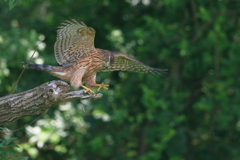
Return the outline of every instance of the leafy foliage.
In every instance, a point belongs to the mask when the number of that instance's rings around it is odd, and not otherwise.
[[[27,61],[35,45],[41,43],[37,55],[32,61],[52,65],[57,65],[53,52],[57,26],[65,19],[74,18],[83,21],[96,30],[95,47],[112,50],[119,50],[133,56],[152,67],[169,68],[169,74],[158,79],[145,74],[125,72],[98,73],[98,82],[104,81],[111,86],[108,91],[103,91],[104,97],[95,101],[77,101],[60,105],[50,110],[31,127],[15,132],[11,136],[18,137],[19,145],[24,149],[23,154],[34,159],[87,159],[104,159],[118,160],[122,159],[155,160],[188,160],[192,159],[196,160],[229,159],[236,160],[240,157],[239,134],[240,130],[239,85],[240,80],[238,74],[240,58],[238,53],[240,44],[240,38],[239,1],[198,1],[186,0],[182,1],[170,0],[127,0],[123,1],[97,0],[80,1],[73,0],[36,1],[24,1],[9,12],[7,3],[0,1],[1,22],[0,29],[0,95],[3,96],[10,91],[22,68],[21,61]],[[20,92],[31,88],[56,78],[46,73],[38,71],[25,71],[15,91]],[[28,117],[5,126],[12,128],[18,128],[33,121],[35,117]]]
[[[9,149],[15,147],[15,148],[19,148],[19,146],[11,143],[13,142],[13,141],[17,139],[18,138],[10,138],[8,139],[4,139],[6,140],[0,139],[0,158],[3,160],[25,160],[29,159],[27,157],[13,158],[11,158],[18,155],[18,152],[12,149]]]

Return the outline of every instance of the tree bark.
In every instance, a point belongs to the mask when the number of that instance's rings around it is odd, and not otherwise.
[[[0,124],[12,122],[17,120],[26,116],[36,115],[47,112],[48,109],[57,105],[65,102],[79,99],[81,100],[86,99],[90,99],[92,98],[97,99],[102,97],[102,96],[101,92],[95,95],[84,93],[84,90],[74,91],[70,91],[70,86],[65,82],[58,80],[54,80],[41,85],[37,87],[30,90],[15,94],[6,96],[0,98]]]

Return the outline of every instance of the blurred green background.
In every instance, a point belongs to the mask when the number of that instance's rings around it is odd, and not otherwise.
[[[28,61],[38,43],[38,48],[32,62],[53,65],[57,65],[54,55],[53,47],[56,39],[56,29],[62,21],[71,18],[83,21],[96,30],[95,47],[99,48],[124,52],[153,67],[169,69],[169,74],[159,78],[141,73],[127,72],[120,72],[98,73],[97,82],[104,82],[110,85],[109,90],[101,90],[104,95],[101,99],[69,102],[52,108],[29,126],[13,133],[1,133],[1,138],[18,137],[14,142],[20,146],[19,156],[25,156],[35,160],[168,160],[240,160],[240,79],[239,75],[240,53],[240,1],[234,0],[114,0],[38,0],[6,1],[0,0],[0,97],[5,96],[12,88],[22,70],[22,61]],[[25,91],[49,81],[58,79],[45,72],[26,70],[13,93]],[[1,126],[14,130],[32,122],[38,116],[32,116]],[[12,2],[18,4],[10,10]]]

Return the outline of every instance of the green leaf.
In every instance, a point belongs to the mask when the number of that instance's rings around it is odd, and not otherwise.
[[[7,151],[6,150],[6,154],[9,155],[18,155],[18,152],[14,150],[10,149]]]
[[[16,6],[17,2],[18,1],[13,0],[9,0],[9,10],[10,10]]]
[[[13,137],[5,140],[5,144],[7,145],[13,141],[17,139],[18,138]]]
[[[2,147],[6,146],[6,140],[2,140],[1,144],[0,142],[0,147]]]
[[[11,144],[7,146],[12,147],[21,148],[19,146],[14,144]]]
[[[0,130],[4,131],[8,131],[6,130],[8,129],[0,127]],[[0,140],[2,140],[1,138]]]

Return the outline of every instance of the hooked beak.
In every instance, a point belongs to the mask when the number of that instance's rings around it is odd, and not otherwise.
[[[109,62],[107,62],[105,66],[105,68],[108,68],[109,66]]]

